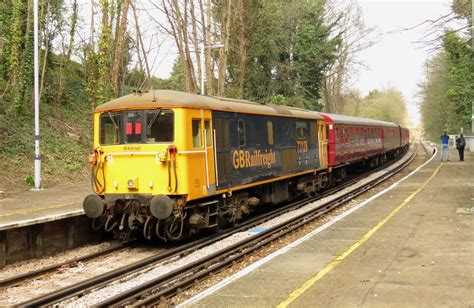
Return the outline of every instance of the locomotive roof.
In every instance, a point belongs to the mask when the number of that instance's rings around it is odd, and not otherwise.
[[[203,109],[256,114],[280,116],[286,116],[315,119],[323,119],[323,117],[316,112],[298,108],[270,104],[265,105],[246,100],[225,98],[221,97],[205,96],[191,93],[169,90],[154,90],[143,93],[137,93],[124,96],[110,101],[98,106],[95,110],[96,113],[113,110],[134,109],[140,109],[164,107],[177,107]]]
[[[384,121],[371,119],[367,118],[358,117],[343,115],[324,113],[319,112],[321,115],[325,115],[329,118],[335,123],[349,124],[358,125],[384,126],[389,127],[398,127],[398,124],[392,122],[388,122]]]

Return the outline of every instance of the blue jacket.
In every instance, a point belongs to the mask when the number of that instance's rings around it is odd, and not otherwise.
[[[442,135],[441,138],[441,144],[448,144],[449,138],[449,136],[447,135]]]

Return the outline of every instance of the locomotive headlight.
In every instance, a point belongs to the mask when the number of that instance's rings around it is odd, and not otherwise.
[[[127,187],[130,189],[138,189],[138,178],[132,178],[127,181]]]

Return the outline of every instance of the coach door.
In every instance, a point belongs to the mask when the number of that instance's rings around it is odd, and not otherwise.
[[[214,137],[211,118],[211,111],[205,111],[203,117],[202,121],[203,127],[203,140],[205,155],[205,160],[206,178],[207,188],[209,193],[214,193],[216,190],[215,172],[214,151]]]
[[[188,144],[187,149],[183,150],[178,149],[178,154],[187,156],[187,164],[191,168],[187,168],[188,174],[190,197],[193,198],[206,194],[210,194],[214,193],[216,188],[215,181],[214,159],[213,151],[214,153],[212,130],[211,111],[190,109],[185,113],[187,117],[187,123],[190,123],[189,132],[192,136],[188,140]]]
[[[311,121],[305,120],[296,120],[297,144],[297,148],[298,162],[299,170],[306,170],[314,168],[319,163],[318,150],[318,137],[317,132],[316,123]]]
[[[318,127],[316,122],[311,121],[310,124],[310,132],[309,145],[309,149],[310,165],[312,168],[321,166],[320,165],[320,155],[319,140],[320,140],[319,136]]]
[[[232,164],[231,157],[231,151],[229,124],[230,121],[228,116],[224,114],[216,113],[213,116],[214,156],[216,157],[215,164],[215,170],[216,185],[217,189],[228,188],[230,183],[231,177],[231,168]]]

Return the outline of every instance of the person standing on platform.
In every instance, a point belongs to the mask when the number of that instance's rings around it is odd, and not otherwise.
[[[459,153],[459,155],[460,161],[464,161],[464,155],[465,143],[466,145],[465,140],[462,133],[461,133],[459,137],[456,140],[456,147]]]
[[[443,134],[441,137],[441,150],[440,154],[441,156],[440,158],[442,162],[443,160],[444,156],[446,160],[449,161],[449,143],[448,145],[449,140],[449,136],[448,136],[446,131],[445,130]]]

